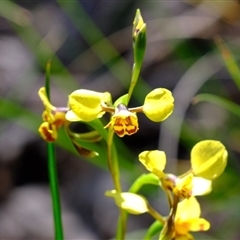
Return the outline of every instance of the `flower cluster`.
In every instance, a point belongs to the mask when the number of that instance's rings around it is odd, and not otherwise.
[[[162,229],[159,235],[159,240],[189,240],[194,239],[189,231],[207,231],[210,227],[210,223],[205,219],[200,217],[201,213],[201,209],[196,197],[197,196],[210,193],[212,189],[212,181],[222,174],[226,166],[228,153],[224,146],[220,141],[210,140],[201,141],[192,148],[190,161],[191,165],[190,169],[186,172],[178,176],[164,171],[167,162],[167,158],[165,152],[158,150],[144,151],[139,154],[139,160],[150,173],[139,177],[134,183],[128,192],[122,192],[121,188],[117,158],[117,151],[113,141],[114,132],[120,137],[135,134],[139,129],[138,114],[143,113],[149,119],[154,122],[159,122],[163,121],[169,117],[173,111],[174,107],[174,99],[171,92],[167,89],[163,88],[157,88],[149,92],[146,96],[142,105],[135,107],[129,107],[128,105],[135,86],[139,77],[146,45],[146,25],[143,20],[139,10],[138,9],[133,24],[133,35],[134,61],[132,75],[128,93],[118,98],[113,104],[110,92],[100,92],[84,89],[79,89],[70,93],[66,107],[56,107],[51,104],[49,100],[44,87],[40,88],[39,95],[44,105],[44,109],[42,117],[43,121],[39,128],[39,132],[43,139],[48,142],[53,142],[58,139],[59,129],[63,127],[69,138],[80,155],[87,157],[94,157],[99,154],[91,148],[89,143],[95,143],[103,139],[106,141],[108,166],[112,177],[115,189],[110,191],[106,191],[106,196],[113,198],[118,207],[132,214],[137,214],[150,213],[161,225]],[[169,205],[169,212],[168,216],[164,217],[154,209],[151,206],[145,197],[136,192],[145,184],[152,184],[156,185],[165,192]],[[89,127],[89,131],[84,133],[77,133],[72,130],[71,125],[74,121],[80,124],[84,124]],[[126,217],[124,211],[120,211],[122,219],[118,222],[122,231],[116,231],[121,234],[116,239],[124,239]],[[105,125],[96,125],[106,112],[110,114],[110,121]],[[150,233],[152,228],[149,228]]]
[[[97,131],[92,130],[86,133],[79,134],[71,131],[69,127],[71,122],[66,119],[66,114],[70,109],[67,107],[56,107],[51,104],[47,96],[45,87],[40,88],[38,93],[40,98],[42,101],[44,106],[44,110],[42,114],[43,123],[40,126],[38,130],[42,138],[47,142],[55,142],[58,138],[58,132],[61,127],[65,128],[66,132],[72,143],[75,148],[80,155],[84,157],[93,157],[99,154],[95,152],[82,146],[82,142],[96,142],[100,141],[102,137],[100,135]]]
[[[43,139],[48,142],[53,142],[57,139],[58,135],[58,129],[63,126],[67,122],[64,111],[59,110],[49,102],[46,92],[46,90],[43,86],[39,91],[39,95],[42,101],[45,108],[42,115],[43,122],[40,126],[39,128],[39,132]]]
[[[188,231],[207,231],[210,227],[210,223],[203,218],[200,218],[201,211],[200,206],[195,196],[204,195],[210,193],[212,189],[212,181],[220,175],[224,170],[226,166],[228,153],[221,142],[213,140],[204,140],[206,141],[201,141],[194,146],[191,152],[191,168],[180,176],[176,176],[172,174],[165,173],[164,170],[167,160],[164,152],[159,150],[145,151],[139,154],[139,160],[147,170],[151,172],[151,177],[155,176],[154,181],[158,178],[158,183],[167,194],[170,207],[169,217],[161,219],[164,225],[164,226],[159,239],[173,239],[177,240],[188,239],[195,239]],[[147,212],[152,214],[152,210],[149,206],[149,204],[145,198],[140,195],[128,192],[119,194],[114,191],[107,191],[106,195],[114,198],[117,205],[129,212],[135,214],[141,214]],[[146,183],[153,182],[148,179]],[[141,204],[136,205],[137,201]]]
[[[102,117],[108,111],[111,115],[111,119],[109,123],[104,128],[112,128],[118,136],[122,137],[126,135],[131,135],[137,132],[139,128],[138,123],[138,119],[136,113],[141,112],[145,114],[149,119],[155,122],[159,122],[164,120],[172,113],[174,105],[174,100],[172,95],[170,91],[161,87],[150,92],[145,98],[144,104],[141,106],[133,108],[128,108],[121,98],[122,102],[118,100],[112,105],[111,95],[107,92],[103,93],[82,89],[75,91],[69,95],[69,110],[66,115],[66,119],[71,122],[76,121],[82,121],[89,122],[97,118]]]
[[[169,90],[162,88],[158,88],[150,92],[145,98],[144,104],[141,106],[133,108],[129,108],[118,100],[112,105],[111,95],[107,92],[102,93],[84,89],[76,90],[69,95],[68,108],[57,108],[51,105],[46,97],[45,88],[41,88],[39,91],[39,95],[43,102],[45,107],[44,116],[47,112],[47,119],[45,116],[44,121],[39,130],[44,140],[49,141],[54,141],[57,137],[57,129],[66,122],[90,122],[95,119],[100,118],[108,111],[111,115],[110,121],[104,128],[112,128],[117,135],[121,137],[127,135],[131,135],[137,132],[139,128],[138,123],[137,112],[142,112],[151,120],[155,122],[160,122],[164,120],[172,113],[174,105],[174,98]],[[48,131],[44,131],[42,125],[45,125],[49,126]],[[59,120],[59,116],[61,116],[61,123]]]

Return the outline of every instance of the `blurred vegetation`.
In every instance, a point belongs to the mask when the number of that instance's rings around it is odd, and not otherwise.
[[[214,185],[213,192],[200,200],[202,204],[202,215],[211,222],[211,229],[203,234],[199,233],[195,235],[197,239],[240,239],[239,223],[240,219],[239,146],[240,130],[239,126],[240,110],[240,72],[239,67],[240,45],[240,3],[236,1],[215,2],[203,1],[148,1],[74,1],[0,1],[0,161],[0,225],[10,227],[4,220],[4,212],[11,195],[21,187],[34,184],[46,185],[48,181],[45,172],[47,171],[43,144],[37,132],[41,119],[42,105],[37,94],[38,89],[44,85],[44,72],[48,59],[52,61],[51,79],[52,89],[52,103],[60,106],[66,102],[68,94],[79,87],[99,91],[109,91],[115,99],[125,93],[131,77],[131,68],[133,60],[131,32],[133,15],[139,7],[147,25],[147,49],[140,80],[134,92],[130,105],[142,103],[149,90],[159,86],[172,90],[175,100],[175,110],[171,117],[163,124],[151,123],[144,116],[139,116],[140,126],[139,132],[132,136],[117,140],[121,168],[124,172],[124,183],[127,189],[135,178],[145,171],[137,161],[137,156],[142,150],[158,148],[165,151],[169,159],[167,169],[175,169],[175,173],[187,169],[190,149],[199,140],[210,139],[221,140],[230,154],[227,169]],[[95,238],[104,239],[112,237],[113,232],[101,223],[94,209],[97,194],[104,195],[98,191],[98,180],[93,178],[105,173],[106,166],[105,151],[98,157],[90,160],[80,159],[62,131],[57,142],[58,146],[60,185],[63,190],[63,197],[77,217],[83,219],[84,223]],[[15,237],[40,238],[44,236],[35,229],[26,229],[24,234],[9,232],[7,227],[0,228],[0,239]],[[152,219],[141,217],[140,223],[133,217],[129,227],[132,231],[145,229]],[[151,187],[148,194],[156,208],[164,208],[164,203]],[[90,189],[95,192],[85,202],[80,199]],[[102,151],[102,146],[97,146],[97,151]],[[115,221],[110,213],[110,222]],[[18,213],[12,212],[12,218]],[[87,201],[91,206],[84,206]]]

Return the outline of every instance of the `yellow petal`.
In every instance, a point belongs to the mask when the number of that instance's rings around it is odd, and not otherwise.
[[[173,239],[175,240],[194,240],[194,237],[190,234],[188,233],[183,235],[177,236]]]
[[[157,88],[149,93],[146,97],[144,103],[143,107],[143,111],[149,119],[155,122],[159,122],[164,120],[172,113],[174,106],[174,99],[171,92],[169,90],[162,88]]]
[[[133,38],[135,39],[139,33],[140,32],[141,32],[143,28],[144,28],[146,24],[145,24],[141,15],[141,13],[139,9],[137,9],[135,17],[133,24]]]
[[[186,221],[184,220],[190,219],[199,218],[201,211],[200,206],[196,198],[192,196],[191,198],[185,199],[179,203],[178,204],[176,213],[175,217],[176,221],[180,220],[182,221]]]
[[[145,198],[139,195],[132,193],[126,192],[122,193],[118,193],[114,190],[110,191],[108,191],[104,194],[109,197],[113,197],[117,206],[123,209],[132,214],[138,215],[143,213],[148,212],[147,201]]]
[[[44,106],[45,106],[45,108],[53,111],[56,110],[56,109],[57,108],[52,105],[51,104],[49,101],[47,96],[45,87],[41,87],[43,88],[40,88],[38,92],[39,96],[42,101]]]
[[[162,178],[164,175],[163,171],[165,167],[166,163],[166,156],[164,152],[163,151],[155,150],[153,151],[145,151],[139,154],[139,159],[141,163],[145,166],[147,170],[153,173],[160,178]]]
[[[213,181],[209,180],[199,177],[194,177],[192,183],[193,181],[192,195],[194,196],[198,196],[207,194],[211,192],[212,190],[212,182]]]
[[[101,103],[107,103],[111,102],[111,95],[107,92],[103,93],[82,89],[75,91],[69,95],[69,106],[73,113],[82,120],[88,122],[102,116],[105,112],[102,111]],[[70,113],[71,114],[67,114],[68,120],[70,120],[73,115]]]
[[[198,143],[194,146],[191,152],[191,163],[193,171],[193,173],[197,176],[205,178],[211,180],[217,178],[224,170],[226,166],[227,162],[227,158],[228,154],[224,146],[221,142],[217,141],[210,140],[206,140]]]
[[[66,114],[65,116],[68,121],[74,122],[79,121],[84,121],[78,117],[72,110],[69,110]]]
[[[203,218],[198,218],[196,219],[192,219],[190,223],[190,231],[207,231],[210,227],[210,223],[206,220]]]

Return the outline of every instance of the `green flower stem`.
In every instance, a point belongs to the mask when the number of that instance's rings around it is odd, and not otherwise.
[[[165,189],[163,190],[165,191],[168,201],[170,209],[173,205],[173,200],[171,195],[169,191]]]
[[[170,209],[170,213],[166,221],[165,225],[164,225],[160,235],[159,240],[167,240],[172,239],[172,238],[174,231],[174,222],[177,209],[178,204],[180,200],[180,198],[178,196],[174,195],[173,198],[173,204],[171,208]]]
[[[140,73],[141,67],[142,66],[136,66],[136,64],[134,64],[133,67],[132,73],[132,77],[128,93],[127,104],[128,104],[132,95],[134,89],[137,83],[138,78]]]
[[[118,162],[116,149],[114,145],[113,146],[113,141],[114,133],[113,129],[110,128],[108,134],[107,144],[108,152],[108,165],[113,181],[115,189],[117,192],[121,193],[121,188],[120,179]]]
[[[172,215],[175,217],[178,205],[178,204],[180,200],[180,198],[178,196],[174,195],[173,198],[174,198],[173,201],[173,205],[172,210],[173,208]]]
[[[47,143],[48,163],[48,170],[49,174],[50,186],[52,202],[54,221],[55,239],[58,240],[64,240],[62,224],[61,209],[61,208],[58,185],[57,168],[56,164],[55,147],[53,143]],[[50,73],[51,63],[49,60],[46,67],[46,69],[45,86],[47,95],[50,102]]]
[[[115,147],[113,143],[114,132],[113,129],[110,128],[108,132],[107,144],[108,154],[108,165],[113,181],[115,189],[118,193],[121,193],[121,187],[120,178],[118,161],[117,156],[117,152]],[[126,229],[126,212],[122,209],[120,207],[119,212],[120,210],[120,216],[118,222],[116,237],[117,240],[123,240],[125,239]]]
[[[157,220],[163,224],[165,224],[166,221],[165,221],[164,217],[160,215],[157,211],[148,204],[148,211],[149,213],[153,218]]]
[[[127,212],[120,208],[119,209],[120,215],[118,219],[118,222],[116,236],[116,240],[121,240],[119,239],[123,240],[125,239],[126,231],[126,224],[127,216]]]
[[[56,165],[55,148],[53,143],[47,143],[48,161],[48,168],[50,183],[50,187],[52,200],[53,212],[54,220],[55,238],[56,240],[60,240],[64,239],[63,232],[62,224],[61,211],[61,207],[59,194],[58,185],[58,181],[57,174]]]

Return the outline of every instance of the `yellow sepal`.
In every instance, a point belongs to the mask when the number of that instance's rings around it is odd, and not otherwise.
[[[222,143],[218,141],[210,140],[206,140],[198,143],[194,146],[191,152],[191,163],[193,171],[193,173],[197,176],[210,180],[217,178],[224,170],[227,164],[227,159],[228,155],[227,151]]]
[[[155,122],[159,122],[164,120],[172,113],[174,106],[174,99],[171,92],[168,90],[164,88],[157,88],[152,91],[146,96],[143,107],[143,111],[147,117],[151,120]]]
[[[139,159],[141,163],[145,166],[147,170],[151,172],[160,178],[162,178],[164,175],[163,171],[165,167],[166,163],[166,156],[164,152],[163,151],[155,150],[153,151],[145,151],[139,154]]]
[[[102,109],[102,105],[100,104],[109,104],[111,101],[111,97],[110,93],[107,92],[103,93],[93,91],[82,89],[72,92],[69,96],[69,100],[68,104],[70,108],[70,113],[69,111],[66,115],[66,119],[70,121],[76,121],[76,115],[79,119],[77,120],[88,122],[100,117],[105,113]]]

